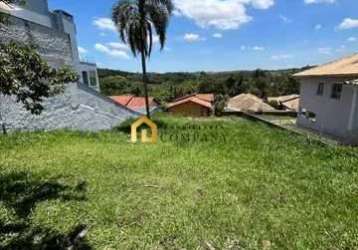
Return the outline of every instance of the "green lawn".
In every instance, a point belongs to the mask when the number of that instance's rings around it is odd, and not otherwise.
[[[61,249],[76,241],[77,249],[313,249],[358,249],[358,151],[350,148],[337,148],[320,145],[307,139],[257,123],[237,118],[210,121],[206,120],[197,121],[161,117],[160,122],[161,142],[156,145],[133,145],[129,143],[129,135],[123,132],[82,133],[66,132],[16,134],[0,138],[0,249]],[[89,229],[84,240],[76,236],[84,227]]]

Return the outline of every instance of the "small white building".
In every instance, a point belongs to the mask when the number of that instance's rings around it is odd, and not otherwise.
[[[300,92],[300,106],[297,123],[299,126],[317,131],[322,134],[330,135],[345,144],[358,144],[358,59],[358,54],[356,54],[298,73],[294,75],[301,83]]]

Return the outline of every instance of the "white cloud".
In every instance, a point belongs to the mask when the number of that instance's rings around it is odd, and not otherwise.
[[[87,52],[89,51],[84,48],[80,46],[78,47],[78,51],[80,54],[84,54],[89,53]]]
[[[177,8],[175,14],[194,20],[196,24],[203,28],[212,27],[223,30],[238,29],[242,25],[251,21],[253,18],[246,13],[247,7],[251,6],[257,9],[267,9],[274,5],[274,0],[200,0],[202,1],[194,0],[173,0]]]
[[[265,47],[259,46],[251,46],[241,45],[240,48],[240,50],[244,51],[248,50],[255,51],[264,51],[266,50]]]
[[[130,58],[127,52],[127,48],[120,48],[119,43],[109,43],[105,45],[100,43],[96,43],[95,45],[95,49],[98,51],[103,53],[109,56],[124,59],[128,59]]]
[[[202,40],[202,37],[201,39],[200,35],[192,33],[188,33],[184,35],[184,40],[187,42],[191,43],[196,42]]]
[[[289,54],[280,54],[278,55],[274,55],[270,58],[273,60],[284,60],[288,59],[293,58],[293,55]]]
[[[338,27],[338,29],[344,30],[347,29],[358,28],[358,19],[346,18],[345,18]]]
[[[318,48],[318,53],[327,55],[331,55],[332,53],[332,48],[328,47],[321,47],[323,48]]]
[[[316,24],[314,28],[316,30],[320,30],[324,27],[320,24]]]
[[[252,47],[252,50],[257,51],[263,51],[266,49],[263,47],[259,46],[256,46]]]
[[[250,4],[255,8],[260,9],[267,9],[273,6],[274,4],[274,0],[242,0],[241,2],[245,3]]]
[[[316,4],[325,3],[332,4],[336,2],[336,0],[304,0],[305,4]]]
[[[355,37],[350,37],[346,40],[349,42],[356,42],[358,39]]]
[[[217,39],[223,38],[223,35],[220,33],[215,33],[212,35],[214,38],[219,38]]]
[[[128,45],[124,44],[125,43],[115,42],[109,42],[111,43],[107,43],[107,46],[113,49],[118,50],[128,51],[129,49]]]
[[[291,19],[283,15],[280,15],[279,18],[285,23],[290,23],[293,21]]]
[[[345,45],[341,45],[340,47],[336,49],[336,52],[342,52],[346,50],[346,46]]]
[[[93,21],[93,25],[102,30],[107,30],[115,32],[117,31],[116,27],[113,21],[109,18],[97,18]]]

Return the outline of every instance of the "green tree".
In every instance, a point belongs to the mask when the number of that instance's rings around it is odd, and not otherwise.
[[[148,93],[148,82],[146,64],[146,60],[150,57],[153,45],[153,27],[159,38],[161,49],[163,49],[166,41],[166,33],[170,17],[174,7],[171,0],[121,0],[113,7],[112,18],[118,29],[122,41],[130,46],[132,52],[135,57],[140,53],[141,56],[144,90],[146,102],[146,112],[148,117],[150,117]]]
[[[214,112],[216,116],[221,116],[223,113],[225,109],[227,103],[229,99],[229,96],[220,94],[215,96],[214,105]]]
[[[65,83],[77,81],[79,77],[70,68],[64,67],[57,70],[50,67],[41,57],[32,46],[12,42],[7,44],[0,44],[0,95],[1,99],[6,100],[6,98],[15,98],[15,101],[22,104],[26,110],[30,111],[33,114],[40,114],[43,109],[42,103],[44,99],[59,93],[62,91]],[[0,121],[2,130],[5,135],[7,133],[4,114],[2,114],[0,109]]]

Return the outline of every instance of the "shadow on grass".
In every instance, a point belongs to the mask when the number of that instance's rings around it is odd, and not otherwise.
[[[51,200],[61,200],[65,201],[74,200],[80,201],[85,200],[85,191],[86,187],[85,183],[80,183],[74,187],[62,184],[57,180],[42,181],[42,180],[24,172],[19,173],[13,173],[6,175],[0,175],[0,202],[6,209],[9,213],[14,212],[16,216],[9,220],[3,221],[4,219],[0,218],[0,249],[45,249],[71,249],[86,250],[91,248],[84,238],[87,232],[87,227],[84,225],[75,226],[68,234],[63,234],[50,228],[32,225],[31,220],[31,213],[36,207],[38,203]]]

